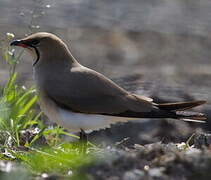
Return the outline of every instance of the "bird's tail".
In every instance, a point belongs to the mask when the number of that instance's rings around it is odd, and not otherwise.
[[[192,101],[188,102],[185,102],[171,103],[155,104],[156,108],[157,106],[159,110],[155,112],[155,116],[157,115],[158,117],[169,118],[181,119],[185,121],[203,122],[207,119],[205,115],[202,113],[187,111],[185,110],[188,110],[192,108],[196,107],[205,103],[207,102],[205,101]]]
[[[141,112],[127,111],[123,113],[117,114],[110,114],[108,115],[115,116],[129,118],[129,120],[133,120],[133,118],[169,118],[180,119],[186,121],[201,122],[205,122],[206,118],[207,120],[206,116],[202,113],[195,112],[189,111],[185,111],[187,110],[203,104],[207,102],[205,101],[189,101],[191,102],[187,102],[169,103],[159,104],[153,103],[154,107],[151,111],[147,112]],[[123,118],[116,120],[116,122],[123,121],[128,121],[128,119],[124,120]],[[106,115],[108,114],[103,114]]]

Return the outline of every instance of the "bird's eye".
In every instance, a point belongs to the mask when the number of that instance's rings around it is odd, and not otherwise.
[[[31,44],[33,45],[37,45],[41,42],[39,40],[35,39],[31,41]]]

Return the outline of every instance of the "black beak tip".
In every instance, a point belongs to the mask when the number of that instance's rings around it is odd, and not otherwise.
[[[21,40],[15,40],[11,42],[10,45],[11,46],[16,46],[21,43]]]

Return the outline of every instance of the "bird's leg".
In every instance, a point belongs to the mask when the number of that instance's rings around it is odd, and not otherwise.
[[[80,132],[80,137],[79,141],[81,145],[81,146],[80,150],[82,154],[85,154],[87,150],[88,137],[84,130],[82,128]]]

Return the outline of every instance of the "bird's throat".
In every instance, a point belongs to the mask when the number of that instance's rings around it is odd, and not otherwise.
[[[38,62],[40,59],[40,55],[39,51],[36,46],[32,46],[30,47],[34,48],[36,55],[36,59],[33,63],[33,66],[35,66]]]

